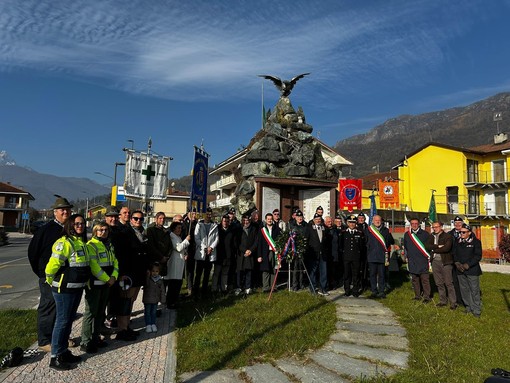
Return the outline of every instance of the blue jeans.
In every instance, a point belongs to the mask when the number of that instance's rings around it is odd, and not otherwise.
[[[153,304],[145,303],[144,306],[144,312],[145,324],[148,325],[155,325],[156,323],[156,318],[157,308],[158,304]]]
[[[379,263],[369,262],[370,281],[371,289],[372,294],[383,294],[385,287],[385,267],[384,263]]]
[[[68,341],[72,328],[72,324],[75,318],[77,310],[81,300],[83,289],[76,289],[79,291],[67,293],[58,293],[53,290],[53,295],[56,306],[56,319],[52,334],[51,349],[51,356],[54,357],[63,354],[68,348]]]
[[[308,265],[309,263],[308,269],[311,282],[310,290],[313,292],[315,291],[315,286],[317,282],[317,277],[319,277],[320,289],[323,292],[327,292],[327,261],[320,259],[309,260]]]

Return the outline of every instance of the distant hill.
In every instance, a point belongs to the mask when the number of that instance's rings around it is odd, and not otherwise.
[[[31,201],[30,206],[39,209],[49,208],[55,201],[54,194],[58,194],[67,198],[73,201],[82,200],[96,196],[108,194],[111,189],[101,185],[87,178],[65,177],[60,177],[53,175],[39,173],[33,170],[15,165],[12,165],[13,161],[8,164],[0,163],[0,182],[7,182],[28,192],[35,198],[35,201]]]
[[[366,133],[348,138],[338,142],[334,147],[337,151],[354,162],[352,169],[352,176],[363,176],[374,172],[374,168],[378,166],[380,172],[387,171],[398,163],[406,155],[431,141],[461,147],[471,147],[493,142],[493,136],[497,133],[496,122],[494,122],[494,113],[502,113],[502,119],[499,123],[499,132],[510,132],[510,93],[501,93],[465,107],[459,107],[417,115],[404,115],[390,119]]]

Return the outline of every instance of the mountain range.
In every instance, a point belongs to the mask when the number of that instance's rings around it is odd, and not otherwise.
[[[471,147],[491,143],[495,134],[510,131],[510,93],[501,93],[470,105],[416,115],[404,115],[392,118],[365,133],[342,140],[335,144],[334,149],[354,163],[348,174],[344,171],[344,176],[352,175],[358,177],[373,173],[375,169],[381,172],[388,171],[404,159],[404,156],[430,142],[442,143],[459,147]],[[110,193],[110,189],[87,178],[65,177],[39,173],[31,169],[19,166],[5,151],[0,151],[0,182],[6,182],[30,192],[36,200],[31,202],[31,206],[37,209],[48,208],[55,200],[54,193],[75,201]],[[170,179],[169,184],[174,183],[173,190],[190,191],[191,176],[186,176],[179,179]],[[501,117],[497,122],[494,117],[496,113]],[[208,182],[215,182],[212,178]]]
[[[61,195],[71,201],[84,200],[88,197],[91,201],[93,197],[110,193],[110,188],[104,186],[87,178],[67,177],[61,177],[53,175],[39,173],[31,169],[16,165],[14,160],[10,159],[6,160],[6,152],[0,152],[0,178],[0,182],[9,183],[13,186],[18,187],[30,193],[36,199],[30,202],[30,206],[36,209],[48,209],[55,201],[55,194]],[[1,153],[5,153],[2,157]]]
[[[465,148],[492,143],[494,135],[500,132],[508,132],[510,127],[510,93],[501,93],[464,107],[457,107],[449,109],[416,115],[404,115],[392,118],[363,134],[357,135],[337,142],[334,149],[351,160],[354,164],[351,170],[351,174],[342,174],[345,176],[350,175],[358,177],[373,173],[376,168],[381,172],[388,171],[404,159],[404,156],[430,142],[440,143]],[[495,113],[501,114],[501,121],[495,121]]]

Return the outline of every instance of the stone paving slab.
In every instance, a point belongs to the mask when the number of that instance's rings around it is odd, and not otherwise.
[[[311,354],[310,357],[315,363],[341,375],[346,375],[355,378],[360,378],[361,376],[370,377],[374,377],[380,375],[390,375],[394,374],[398,371],[390,367],[374,364],[364,360],[352,358],[345,355],[339,354],[329,350],[321,349]]]
[[[389,309],[383,306],[379,307],[374,307],[352,306],[347,306],[337,305],[336,310],[337,314],[341,314],[345,313],[350,314],[355,314],[378,315],[384,315],[388,317],[394,318],[394,313]]]
[[[350,322],[359,323],[381,325],[389,325],[398,326],[399,324],[397,320],[392,317],[390,317],[383,315],[358,314],[345,313],[338,313],[337,316],[342,320]]]
[[[338,296],[340,297],[330,297],[330,300],[335,302],[338,305],[342,306],[361,307],[377,307],[375,308],[385,307],[381,303],[376,300],[366,298],[362,298],[346,297]]]
[[[377,324],[353,323],[338,321],[336,324],[336,328],[340,330],[346,330],[355,332],[359,332],[372,334],[389,335],[398,335],[405,336],[406,334],[405,329],[399,326],[383,325]]]
[[[286,375],[282,372],[270,364],[267,363],[263,364],[258,364],[242,368],[242,369],[250,379],[254,382],[260,382],[283,383],[292,383]]]
[[[225,370],[211,371],[205,371],[185,373],[181,375],[179,381],[183,383],[244,383],[244,381],[240,376],[238,370],[226,369]]]
[[[386,335],[370,334],[369,336],[365,333],[346,331],[338,331],[331,336],[332,341],[334,340],[346,343],[352,343],[383,348],[387,348],[404,351],[408,350],[408,341],[406,337],[395,335]]]
[[[355,358],[365,358],[374,361],[379,361],[402,368],[407,368],[407,361],[408,353],[406,352],[387,349],[376,348],[364,345],[355,344],[338,342],[339,341],[333,341],[327,343],[326,348],[338,353],[342,353]]]
[[[349,381],[330,371],[325,369],[314,363],[306,363],[292,359],[279,359],[276,363],[279,368],[288,374],[290,374],[303,383],[348,383]]]

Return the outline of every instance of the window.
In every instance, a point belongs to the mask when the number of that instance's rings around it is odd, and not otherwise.
[[[467,182],[478,182],[478,161],[474,160],[467,160]]]
[[[468,214],[474,215],[474,214],[478,215],[479,213],[479,191],[469,190],[468,193]]]
[[[459,212],[458,204],[459,200],[458,191],[459,188],[456,186],[450,186],[446,188],[447,196],[447,205],[448,213],[453,214],[458,214]]]
[[[506,192],[496,192],[494,193],[495,199],[495,211],[496,215],[505,215],[507,214],[506,203]]]
[[[492,162],[493,176],[493,182],[502,182],[506,181],[505,165],[505,161],[503,160],[497,160],[499,161],[494,161]]]

